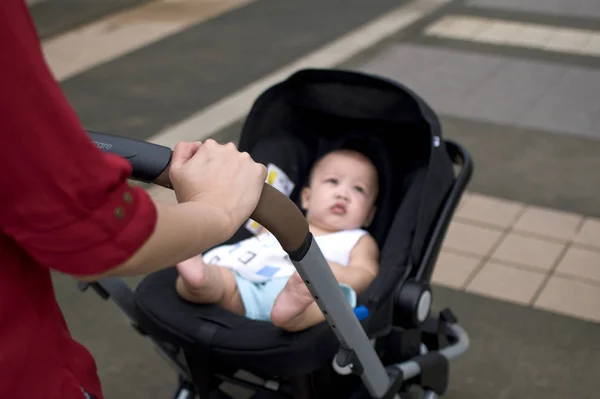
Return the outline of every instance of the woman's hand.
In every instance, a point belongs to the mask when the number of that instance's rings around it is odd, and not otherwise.
[[[248,152],[240,152],[233,143],[220,144],[211,139],[201,143],[179,143],[175,148],[172,159],[169,173],[178,202],[192,202],[196,201],[208,204],[213,212],[223,213],[224,223],[235,231],[248,219],[256,207],[261,195],[266,177],[267,171],[265,166],[252,160]]]

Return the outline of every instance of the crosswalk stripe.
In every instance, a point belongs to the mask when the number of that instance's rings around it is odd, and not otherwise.
[[[467,16],[447,16],[433,23],[426,28],[425,33],[430,36],[463,40],[488,44],[515,46],[564,53],[571,55],[577,54],[589,56],[600,56],[600,30],[579,29],[556,26],[509,21]]]
[[[255,0],[158,0],[124,11],[112,15],[46,40],[42,44],[46,59],[57,81],[65,80],[85,71],[184,30],[191,26],[205,21],[247,4]]]

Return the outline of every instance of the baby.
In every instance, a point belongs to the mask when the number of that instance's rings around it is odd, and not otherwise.
[[[271,321],[275,325],[287,331],[300,331],[324,321],[324,317],[286,253],[270,233],[265,231],[233,245],[222,245],[200,256],[189,259],[177,265],[179,274],[176,284],[177,293],[187,301],[198,303],[214,303],[235,313],[257,320]],[[302,207],[305,211],[309,228],[352,307],[356,306],[356,295],[364,292],[378,272],[379,250],[376,241],[362,228],[368,226],[374,217],[378,186],[377,169],[367,158],[358,152],[344,149],[330,152],[318,160],[312,169],[308,186],[303,188],[301,195]]]

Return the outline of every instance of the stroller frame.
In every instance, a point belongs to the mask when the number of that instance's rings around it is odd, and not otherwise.
[[[418,280],[427,281],[430,276],[422,275],[427,265],[435,262],[452,215],[472,175],[472,163],[469,153],[458,144],[448,140],[443,140],[449,155],[455,165],[460,165],[461,169],[451,187],[442,210],[435,223],[431,239],[428,243],[416,276],[399,287],[397,301],[410,313],[416,327],[420,328],[420,356],[384,366],[357,315],[344,297],[333,274],[308,228],[301,213],[289,198],[266,184],[259,205],[252,218],[272,232],[286,251],[324,315],[328,324],[340,343],[340,348],[332,363],[333,369],[340,375],[353,374],[361,378],[363,386],[350,397],[395,398],[412,385],[421,386],[427,399],[433,399],[444,393],[447,387],[449,362],[464,353],[469,348],[469,337],[448,308],[436,316],[431,314],[431,291],[429,285]],[[190,399],[209,394],[194,368],[182,349],[147,334],[139,324],[133,292],[121,278],[107,278],[91,283],[77,283],[81,292],[91,288],[103,298],[113,300],[130,320],[134,328],[153,342],[157,349],[178,372],[180,381],[173,397],[177,399]],[[101,133],[88,131],[98,148],[122,156],[132,163],[134,180],[155,183],[171,189],[167,171],[171,156],[169,148],[137,140]],[[233,375],[217,374],[215,378],[268,393],[286,391],[277,381],[266,380],[261,383],[251,382]],[[292,225],[300,226],[295,233],[287,233],[280,220],[289,220],[257,213],[262,203],[262,209],[286,208],[283,212],[298,218]],[[395,332],[399,338],[414,335],[414,329],[399,327]],[[292,397],[307,397],[302,388],[293,390]],[[294,383],[302,385],[302,377]],[[295,238],[283,237],[296,234]]]

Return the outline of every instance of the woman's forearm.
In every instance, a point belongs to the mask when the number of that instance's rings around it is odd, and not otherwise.
[[[189,202],[177,204],[155,202],[157,213],[157,221],[154,231],[142,246],[124,263],[100,275],[86,276],[77,276],[78,279],[85,281],[94,281],[104,277],[122,277],[146,274],[172,266],[180,262],[200,254],[209,248],[224,242],[232,236],[238,226],[234,226],[230,218],[221,208],[217,208],[214,204],[201,202]]]

